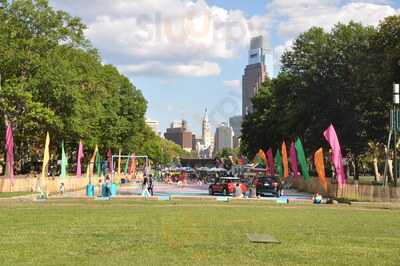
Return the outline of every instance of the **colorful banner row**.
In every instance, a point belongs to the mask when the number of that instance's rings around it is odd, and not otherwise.
[[[280,150],[278,149],[273,159],[273,152],[271,148],[265,152],[261,149],[259,150],[254,159],[255,164],[256,163],[265,165],[266,173],[274,177],[276,173],[282,178],[287,179],[289,175],[289,159],[294,178],[297,178],[299,173],[298,164],[300,165],[301,174],[306,181],[310,179],[309,170],[303,146],[301,141],[298,137],[295,142],[291,144],[288,159],[286,143],[283,142]],[[331,160],[335,168],[337,179],[339,186],[344,186],[346,178],[343,163],[343,159],[339,142],[335,129],[331,124],[322,134],[331,147],[332,153]],[[314,164],[321,184],[327,191],[327,181],[325,172],[323,148],[319,148],[314,155]]]

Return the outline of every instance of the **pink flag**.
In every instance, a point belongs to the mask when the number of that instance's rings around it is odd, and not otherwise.
[[[81,177],[81,161],[84,156],[83,151],[83,146],[82,141],[80,141],[78,150],[77,161],[77,170],[76,175],[78,178]]]
[[[14,181],[14,161],[13,142],[13,134],[12,129],[10,125],[8,125],[6,129],[6,151],[7,157],[6,162],[6,166],[8,173],[10,180],[11,178],[12,184]]]
[[[107,153],[107,158],[109,166],[108,165],[109,169],[109,173],[112,173],[113,169],[112,153],[111,149],[109,149]]]
[[[298,177],[298,165],[296,153],[295,145],[292,141],[290,149],[290,161],[292,172],[293,170],[294,177]]]
[[[345,183],[345,178],[346,178],[343,164],[343,160],[340,146],[336,132],[332,124],[324,131],[324,133],[323,134],[325,138],[330,145],[332,150],[332,161],[335,167],[338,182],[339,186],[343,186]]]
[[[272,176],[276,175],[275,174],[274,160],[273,155],[271,147],[267,152],[267,157],[269,170],[269,174]]]

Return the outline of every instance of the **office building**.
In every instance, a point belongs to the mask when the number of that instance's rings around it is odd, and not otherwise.
[[[240,146],[240,141],[242,125],[242,116],[234,116],[229,119],[229,125],[233,130],[234,134],[233,141],[233,147],[236,148]]]
[[[185,150],[189,152],[193,151],[192,150],[193,142],[193,136],[192,132],[188,131],[187,128],[187,122],[183,119],[181,123],[172,122],[170,128],[167,128],[165,133],[164,134],[165,139],[169,140],[175,143],[180,146]]]
[[[266,64],[265,65],[267,51],[264,38],[263,36],[257,36],[259,37],[252,38],[251,41],[249,52],[248,64],[245,69],[245,72],[242,78],[242,116],[244,117],[248,114],[253,112],[253,106],[251,100],[258,92],[262,84],[267,77],[267,73]]]
[[[233,148],[233,141],[234,133],[232,128],[225,123],[224,123],[220,125],[222,126],[217,127],[216,130],[214,140],[214,153],[217,153],[221,151],[225,148]]]
[[[155,120],[146,119],[145,123],[151,128],[156,135],[160,135],[161,134],[160,129],[160,122]]]

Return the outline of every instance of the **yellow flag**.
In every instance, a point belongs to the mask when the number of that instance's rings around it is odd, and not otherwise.
[[[322,186],[325,190],[326,191],[328,190],[327,185],[327,181],[325,173],[324,161],[323,154],[323,149],[321,148],[317,150],[314,155],[314,162],[319,179]]]
[[[118,165],[118,169],[117,171],[118,177],[121,173],[121,149],[119,149]]]
[[[89,175],[91,174],[90,171],[90,165],[91,164],[87,165],[86,173],[86,177],[88,178],[92,177]]]
[[[89,169],[89,173],[88,176],[91,177],[94,175],[94,167],[95,161],[98,151],[98,146],[96,143],[95,149],[92,156],[90,160],[89,167],[90,165]]]
[[[45,144],[44,154],[42,168],[42,178],[48,177],[47,176],[48,165],[50,158],[49,146],[50,144],[50,137],[48,132],[47,132]]]

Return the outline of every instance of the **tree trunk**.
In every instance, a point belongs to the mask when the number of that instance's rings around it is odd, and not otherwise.
[[[335,180],[336,178],[336,170],[332,162],[331,165],[331,170],[332,176],[332,180]]]
[[[373,159],[373,164],[375,177],[375,181],[379,182],[381,180],[381,176],[379,172],[378,165],[378,159],[376,158]]]
[[[352,164],[354,172],[354,181],[357,181],[358,183],[359,179],[359,174],[358,167],[359,169],[358,165],[359,167],[358,162],[358,155],[355,155],[354,157],[354,161],[353,159]]]
[[[389,174],[388,177],[389,175],[389,180],[392,181],[393,181],[393,160],[389,159],[388,159],[387,163],[388,163]]]

